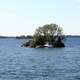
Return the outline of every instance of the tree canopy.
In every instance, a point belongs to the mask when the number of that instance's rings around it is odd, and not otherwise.
[[[63,34],[63,31],[61,27],[60,27],[56,24],[47,24],[43,26],[38,28],[38,30],[37,28],[34,35],[41,36],[39,35],[43,36],[50,35],[50,36],[61,35]]]
[[[53,45],[54,45],[54,42],[55,44],[58,40],[60,44],[61,43],[63,38],[62,35],[63,37],[63,31],[62,27],[61,27],[56,24],[47,24],[43,26],[38,28],[39,29],[36,29],[34,34],[33,39],[31,43],[31,46],[35,47],[39,45],[43,45],[48,42],[49,43]],[[59,41],[58,39],[59,37]],[[55,47],[56,47],[56,46],[55,45]]]

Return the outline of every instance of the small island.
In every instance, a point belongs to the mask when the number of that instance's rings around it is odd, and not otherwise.
[[[56,48],[60,48],[65,47],[64,40],[65,36],[63,35],[63,31],[62,27],[61,27],[56,24],[45,24],[47,25],[42,25],[44,26],[37,28],[39,29],[36,29],[34,34],[32,38],[33,39],[31,39],[21,46],[23,46],[33,48],[43,48],[45,47],[54,48],[52,47]]]

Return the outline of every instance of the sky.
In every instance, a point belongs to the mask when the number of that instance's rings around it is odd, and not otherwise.
[[[46,24],[55,23],[62,27],[64,32],[64,34],[69,35],[80,35],[80,0],[0,0],[0,35],[6,36],[10,36],[27,35],[32,35],[34,33],[35,29]]]

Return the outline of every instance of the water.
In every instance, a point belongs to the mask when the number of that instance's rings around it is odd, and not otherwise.
[[[65,41],[66,47],[64,48],[39,48],[41,49],[28,48],[20,47],[20,45],[21,45],[23,41],[22,40],[12,39],[0,39],[0,80],[80,80],[80,38],[68,38],[66,42]]]

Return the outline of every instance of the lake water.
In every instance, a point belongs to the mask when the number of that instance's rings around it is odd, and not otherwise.
[[[66,47],[64,48],[36,48],[38,49],[31,48],[27,48],[21,47],[21,45],[23,42],[23,40],[19,40],[12,38],[14,39],[0,39],[0,80],[80,80],[80,38],[68,38],[66,42],[65,41]]]

